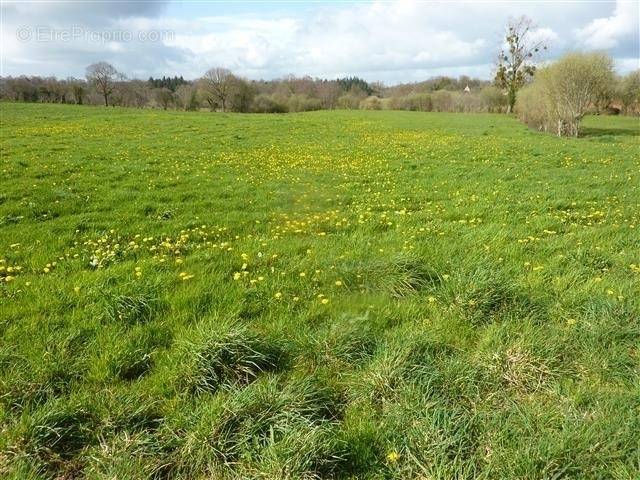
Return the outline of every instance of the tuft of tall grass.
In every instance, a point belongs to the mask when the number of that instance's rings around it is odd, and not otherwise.
[[[255,380],[261,373],[276,370],[283,357],[283,353],[277,343],[273,340],[262,338],[240,324],[231,322],[222,322],[210,330],[201,327],[192,339],[181,341],[180,348],[177,383],[183,388],[193,393],[212,393],[223,387],[229,388],[238,385],[246,385]]]

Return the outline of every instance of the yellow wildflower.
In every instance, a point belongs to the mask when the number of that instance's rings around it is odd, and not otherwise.
[[[390,463],[394,463],[398,461],[400,459],[400,455],[397,451],[393,450],[394,451],[389,452],[386,457],[387,459]]]

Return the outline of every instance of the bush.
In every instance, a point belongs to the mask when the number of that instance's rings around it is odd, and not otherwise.
[[[626,114],[636,114],[640,113],[640,70],[633,71],[619,80],[617,87],[616,96],[620,101],[622,105],[623,111]]]
[[[416,92],[403,96],[396,96],[389,98],[385,106],[385,108],[396,110],[423,111],[431,111],[433,108],[431,96],[425,93],[414,93]]]
[[[254,98],[252,105],[252,111],[258,113],[286,113],[288,110],[288,106],[284,103],[278,102],[271,96],[264,94],[260,94]]]
[[[534,83],[524,88],[519,92],[515,108],[515,112],[518,118],[529,127],[541,131],[547,131],[550,125],[549,112],[542,92],[542,88],[540,84]]]
[[[507,105],[507,98],[500,89],[494,86],[485,86],[480,92],[480,98],[485,110],[492,113],[500,113],[506,111]]]
[[[613,61],[608,55],[600,53],[575,53],[566,55],[552,65],[539,71],[533,83],[533,88],[518,108],[518,116],[528,124],[532,124],[542,130],[553,131],[559,136],[577,136],[582,118],[590,111],[598,111],[606,107],[614,84],[613,69]]]
[[[308,95],[302,94],[292,94],[287,101],[287,108],[289,112],[301,112],[318,110],[322,108],[321,101],[318,99],[309,97]]]
[[[431,95],[424,93],[413,93],[408,96],[406,101],[407,103],[408,110],[417,111],[432,111],[433,107]]]
[[[480,112],[485,110],[481,100],[478,94],[470,93],[463,93],[453,92],[451,95],[454,104],[453,111],[461,113]]]
[[[431,96],[433,107],[433,111],[440,112],[449,112],[453,111],[454,101],[452,97],[452,93],[448,91],[440,90],[432,93]]]
[[[359,108],[360,104],[361,97],[355,95],[349,94],[345,94],[338,98],[337,104],[338,108],[343,109],[354,109],[354,110]]]
[[[376,96],[370,96],[360,101],[359,108],[365,110],[382,110],[382,102],[380,98]]]

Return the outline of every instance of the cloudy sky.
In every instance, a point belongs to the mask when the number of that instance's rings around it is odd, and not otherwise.
[[[391,84],[424,79],[436,75],[468,75],[489,78],[496,53],[500,46],[504,25],[509,17],[527,15],[539,26],[535,34],[548,39],[550,60],[568,50],[606,50],[615,58],[618,70],[624,72],[639,68],[639,0],[596,1],[524,1],[464,2],[445,1],[327,2],[265,2],[233,3],[181,1],[127,2],[123,1],[59,2],[10,2],[2,0],[1,75],[47,75],[83,77],[87,64],[102,60],[108,61],[130,78],[143,78],[175,74],[194,79],[213,66],[223,66],[252,79],[278,77],[289,74],[334,78],[338,76],[354,75]]]

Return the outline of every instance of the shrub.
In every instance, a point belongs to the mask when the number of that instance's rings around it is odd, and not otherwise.
[[[406,100],[407,109],[414,111],[432,111],[433,107],[432,99],[431,95],[424,93],[413,93],[408,96]]]
[[[485,86],[480,92],[480,98],[484,108],[489,112],[498,113],[505,111],[508,105],[507,98],[500,89],[494,86]]]
[[[452,93],[448,91],[440,90],[432,93],[431,96],[433,108],[433,111],[440,112],[448,112],[453,111],[454,101],[452,97]]]
[[[454,103],[453,111],[462,113],[479,112],[484,110],[481,99],[477,94],[452,92],[451,97]]]
[[[359,108],[365,110],[382,110],[382,102],[380,98],[376,96],[370,96],[360,101]]]
[[[293,94],[288,99],[286,104],[288,112],[299,112],[312,111],[321,109],[322,105],[320,99],[312,98],[304,94]]]
[[[636,114],[640,113],[640,70],[633,71],[624,77],[618,82],[616,94],[617,98],[619,98],[623,108],[624,113],[629,114]]]
[[[252,104],[252,111],[258,113],[285,113],[289,110],[286,104],[277,101],[271,96],[264,94],[260,94],[255,97]]]
[[[551,123],[549,111],[546,105],[546,101],[542,92],[541,84],[535,83],[524,88],[519,92],[515,108],[515,112],[518,118],[530,128],[542,131],[547,131]]]
[[[389,98],[385,107],[386,108],[396,110],[423,111],[431,111],[433,108],[431,96],[425,93],[413,93],[403,96],[396,96]]]
[[[574,53],[566,55],[552,65],[539,71],[533,83],[534,88],[518,107],[519,117],[528,124],[533,123],[540,129],[554,132],[559,136],[577,136],[581,120],[589,111],[601,109],[606,106],[611,95],[611,87],[614,83],[612,59],[607,55],[600,53]]]
[[[359,108],[360,104],[361,97],[354,95],[350,94],[346,94],[339,97],[337,102],[338,108],[345,109],[354,109],[354,110]]]

